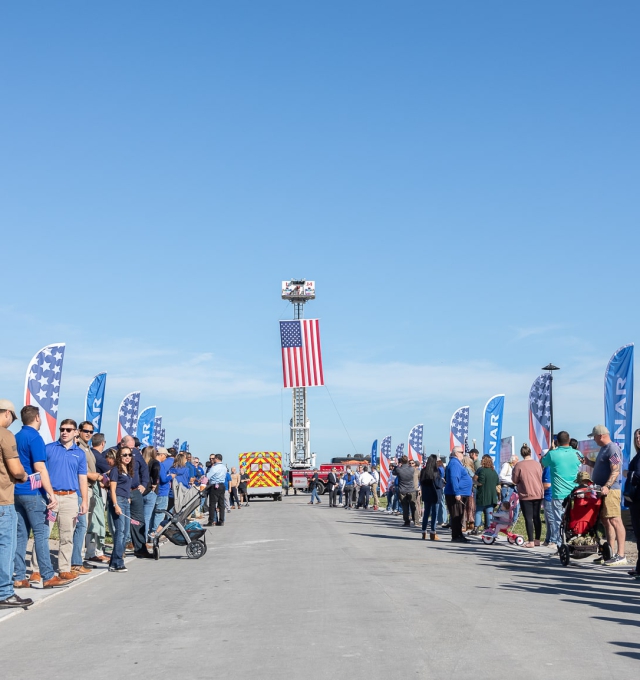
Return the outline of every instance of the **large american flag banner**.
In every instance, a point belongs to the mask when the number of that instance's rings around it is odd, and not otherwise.
[[[404,441],[397,446],[396,451],[396,458],[398,462],[400,459],[404,454]]]
[[[534,382],[530,390],[529,399],[529,436],[532,448],[537,457],[541,457],[542,453],[550,448],[551,395],[551,374],[547,373],[539,376]]]
[[[408,444],[408,456],[409,460],[413,460],[419,463],[422,463],[423,441],[423,424],[420,424],[413,427],[409,433]]]
[[[303,320],[280,321],[283,372],[284,388],[290,388],[320,386],[324,384],[318,319],[301,319]]]
[[[469,406],[463,406],[454,412],[450,424],[450,451],[456,446],[464,446],[465,439],[468,435],[469,423]]]
[[[390,475],[391,442],[391,436],[387,436],[381,441],[380,456],[380,483],[381,495],[387,492]]]
[[[135,436],[136,432],[138,416],[140,396],[140,392],[132,392],[125,397],[121,403],[118,413],[117,432],[117,442],[120,442],[123,437],[128,435]]]
[[[165,447],[165,430],[166,429],[162,428],[159,442],[159,446]]]
[[[174,440],[173,444],[173,448],[178,452],[180,448],[180,442],[179,438],[178,438]]]
[[[25,404],[39,407],[42,424],[40,433],[46,443],[51,443],[57,439],[57,428],[58,406],[62,368],[65,349],[65,343],[55,343],[42,348],[32,359],[27,368],[25,387]]]

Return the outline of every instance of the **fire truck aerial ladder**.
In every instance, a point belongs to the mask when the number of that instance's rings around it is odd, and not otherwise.
[[[315,455],[310,452],[310,424],[307,414],[307,388],[301,388],[293,388],[292,401],[292,417],[290,421],[290,454],[287,468],[293,469],[307,469],[315,467]],[[304,318],[304,306],[307,301],[315,299],[315,282],[302,279],[294,279],[282,282],[282,299],[292,302],[295,320]]]

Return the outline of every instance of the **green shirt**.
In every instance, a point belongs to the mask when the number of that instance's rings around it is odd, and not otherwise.
[[[497,473],[494,469],[481,467],[477,473],[477,484],[476,507],[481,508],[496,505],[498,501],[497,492],[496,488],[499,483],[499,477]]]
[[[575,480],[581,463],[578,458],[576,450],[568,446],[563,446],[549,451],[540,461],[543,467],[549,467],[551,471],[552,497],[554,500],[566,498],[576,486]]]

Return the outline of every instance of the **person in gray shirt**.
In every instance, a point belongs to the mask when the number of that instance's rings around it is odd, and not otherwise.
[[[393,470],[393,474],[398,477],[398,491],[403,510],[403,526],[407,527],[411,526],[411,522],[415,527],[416,501],[416,493],[413,467],[409,466],[408,456],[402,456],[400,460],[400,464]]]

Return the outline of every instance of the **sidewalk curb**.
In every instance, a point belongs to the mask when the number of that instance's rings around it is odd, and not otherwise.
[[[0,610],[0,624],[5,621],[18,615],[26,613],[38,606],[79,586],[103,575],[109,572],[108,567],[104,568],[92,570],[92,573],[81,577],[65,587],[51,589],[48,593],[39,598],[27,609],[21,608],[6,610]],[[135,557],[130,556],[125,559],[125,563],[135,560]],[[28,589],[38,591],[43,590],[42,588]]]

